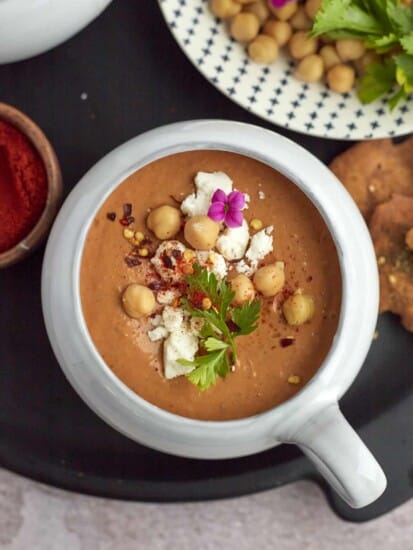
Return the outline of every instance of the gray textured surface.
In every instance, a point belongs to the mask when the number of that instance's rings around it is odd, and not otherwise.
[[[252,496],[217,502],[166,505],[131,503],[105,500],[73,494],[47,487],[0,470],[0,548],[7,550],[61,550],[67,548],[71,550],[165,550],[214,550],[219,549],[256,550],[353,550],[371,548],[375,550],[413,550],[413,500],[407,503],[386,516],[368,523],[358,525],[342,522],[331,512],[320,489],[312,483],[302,482]]]

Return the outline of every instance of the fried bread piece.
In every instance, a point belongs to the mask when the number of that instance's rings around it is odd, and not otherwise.
[[[369,221],[376,206],[390,199],[394,193],[407,196],[413,196],[413,136],[399,145],[393,145],[390,139],[362,142],[351,147],[346,151],[335,158],[329,167],[349,191],[367,222]]]
[[[395,194],[390,200],[377,206],[371,218],[369,226],[378,261],[380,276],[380,312],[390,311],[400,315],[403,326],[408,330],[413,332],[413,251],[410,245],[413,226],[413,198]]]

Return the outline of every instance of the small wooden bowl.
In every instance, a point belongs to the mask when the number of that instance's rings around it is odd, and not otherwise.
[[[4,103],[0,103],[0,120],[6,121],[12,125],[25,135],[30,141],[38,152],[44,164],[47,176],[48,186],[48,193],[46,203],[42,214],[38,221],[31,231],[25,238],[12,248],[0,254],[0,269],[5,268],[20,261],[36,249],[42,242],[45,238],[55,217],[61,201],[63,188],[61,170],[55,153],[50,143],[44,134],[34,122],[20,111]]]

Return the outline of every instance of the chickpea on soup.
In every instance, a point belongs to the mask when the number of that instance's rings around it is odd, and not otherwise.
[[[272,408],[293,396],[314,376],[329,351],[337,329],[341,302],[341,275],[336,249],[323,219],[307,197],[289,180],[267,165],[235,153],[205,150],[175,154],[153,162],[132,174],[114,190],[99,209],[89,229],[83,254],[80,277],[83,314],[93,342],[105,363],[125,385],[150,403],[178,415],[203,420],[224,420],[245,418]]]

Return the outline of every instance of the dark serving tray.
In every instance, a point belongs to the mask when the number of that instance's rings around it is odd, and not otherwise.
[[[52,353],[43,324],[40,300],[40,277],[43,249],[24,262],[0,273],[0,465],[19,473],[63,488],[96,495],[144,501],[202,500],[240,495],[279,486],[303,478],[310,478],[323,483],[307,459],[294,447],[285,445],[255,456],[228,461],[197,461],[168,456],[141,446],[127,439],[106,425],[82,402],[65,379]],[[50,52],[29,61],[0,67],[0,100],[17,106],[39,123],[54,144],[63,169],[66,194],[97,160],[120,143],[148,129],[177,120],[209,117],[237,119],[269,127],[225,98],[199,75],[173,41],[154,0],[117,0],[98,20],[69,42]],[[358,378],[341,403],[344,412],[383,465],[389,480],[389,488],[378,502],[362,510],[352,510],[325,488],[333,509],[342,517],[352,521],[364,521],[384,513],[413,496],[413,446],[412,429],[413,397],[413,336],[402,329],[393,316],[383,316],[378,324],[379,335]],[[326,162],[347,147],[348,143],[327,141],[272,128],[300,143]],[[83,93],[88,95],[87,100],[80,100]]]

